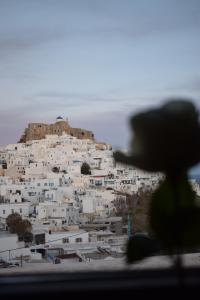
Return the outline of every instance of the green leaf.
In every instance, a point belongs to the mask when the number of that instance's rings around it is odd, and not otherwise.
[[[161,242],[164,247],[171,253],[175,252],[178,250],[185,250],[190,249],[199,245],[200,243],[200,207],[197,207],[195,203],[195,195],[186,177],[183,177],[175,184],[167,178],[154,193],[152,197],[150,208],[150,224],[155,235]]]
[[[136,234],[128,240],[127,247],[127,263],[133,263],[137,261],[145,258],[152,255],[152,254],[156,253],[159,249],[158,243],[153,239],[143,234]]]

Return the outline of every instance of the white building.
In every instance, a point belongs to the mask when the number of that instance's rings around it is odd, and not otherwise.
[[[79,215],[92,215],[106,218],[113,215],[115,211],[114,202],[115,196],[117,191],[131,194],[141,188],[154,186],[155,187],[160,178],[158,174],[150,174],[129,166],[119,164],[114,162],[112,148],[110,145],[85,139],[82,140],[64,133],[60,136],[56,135],[46,135],[45,139],[29,141],[25,143],[12,144],[0,149],[0,194],[0,216],[4,221],[10,213],[17,212],[26,218],[30,215],[35,222],[49,222],[55,226],[67,226],[71,224],[79,224],[80,219]],[[91,175],[85,175],[81,174],[81,166],[83,162],[87,162],[90,166],[91,170]]]
[[[79,209],[75,207],[73,203],[67,202],[61,202],[59,203],[50,201],[46,201],[43,203],[39,203],[39,204],[36,208],[36,215],[38,220],[50,220],[56,225],[63,225],[78,224],[79,222]]]
[[[63,244],[67,246],[67,244],[87,243],[89,242],[89,233],[84,231],[85,230],[78,230],[80,231],[62,232],[56,232],[46,233],[45,236],[45,240],[47,245],[54,245],[52,246]]]

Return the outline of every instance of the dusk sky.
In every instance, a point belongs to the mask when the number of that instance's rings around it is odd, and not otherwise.
[[[145,108],[156,105],[170,97],[188,97],[200,104],[200,0],[137,0],[93,0],[89,1],[85,0],[0,0],[0,138],[0,145],[17,142],[28,122],[37,122],[52,123],[59,114],[68,119],[72,126],[92,130],[98,140],[106,141],[117,147],[128,147],[130,134],[129,129],[128,116]]]

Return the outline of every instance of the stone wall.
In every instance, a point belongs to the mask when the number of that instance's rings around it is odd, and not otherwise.
[[[88,131],[84,129],[78,128],[72,128],[67,121],[60,121],[53,124],[34,123],[30,123],[28,124],[28,128],[25,129],[24,133],[21,137],[19,141],[19,143],[23,143],[27,141],[44,139],[47,134],[53,134],[60,135],[64,132],[80,139],[89,139],[94,140],[94,135],[92,131]]]

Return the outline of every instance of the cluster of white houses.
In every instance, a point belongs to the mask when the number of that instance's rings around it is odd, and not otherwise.
[[[51,248],[56,245],[58,249],[68,249],[68,253],[74,249],[84,247],[88,249],[96,243],[113,243],[117,245],[117,238],[123,240],[123,236],[121,218],[115,216],[115,199],[121,194],[131,194],[142,188],[154,188],[160,180],[160,175],[146,173],[132,167],[119,164],[114,162],[112,146],[104,143],[101,144],[89,139],[80,139],[64,133],[60,135],[46,135],[45,139],[28,141],[24,143],[10,144],[0,150],[0,258],[11,254],[6,251],[20,246],[15,235],[10,235],[6,230],[6,218],[11,214],[17,212],[24,218],[31,221],[35,244],[42,244]],[[88,163],[91,169],[91,175],[81,175],[81,167],[84,162]]]

